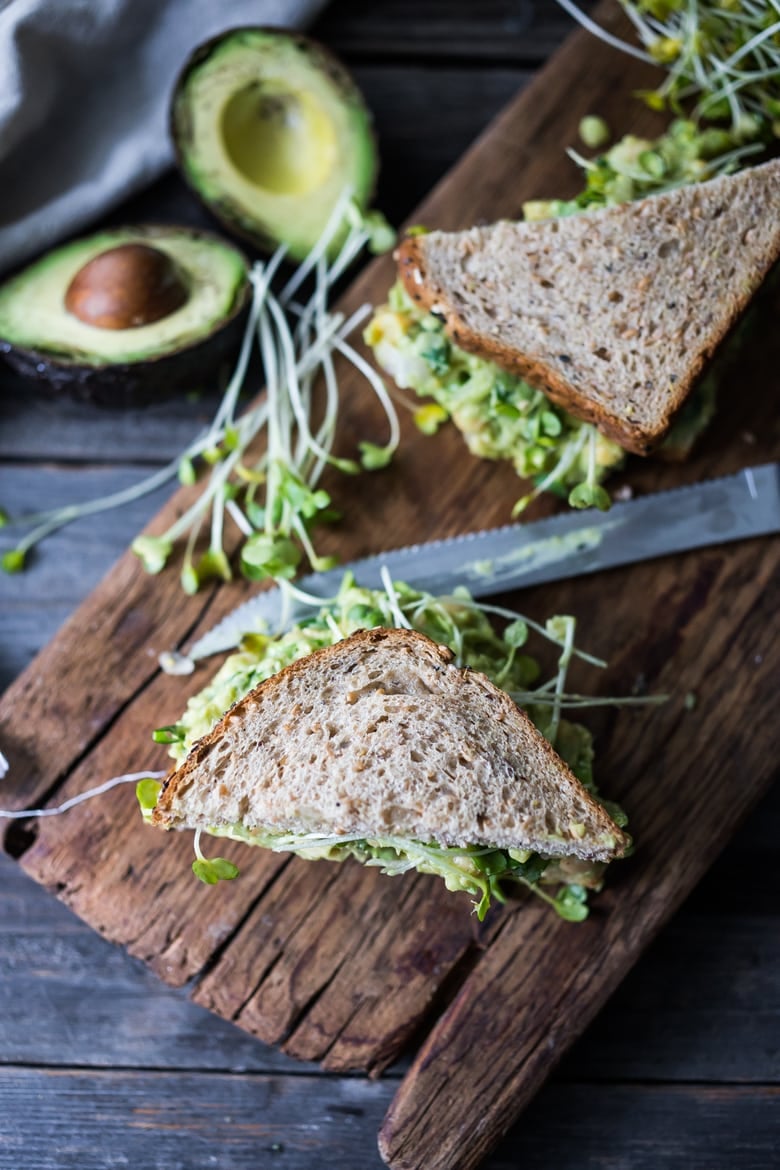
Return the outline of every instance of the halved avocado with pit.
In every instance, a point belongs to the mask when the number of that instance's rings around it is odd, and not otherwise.
[[[37,379],[44,388],[107,405],[124,406],[153,402],[177,391],[204,388],[220,366],[238,348],[250,297],[247,260],[238,249],[211,234],[181,226],[145,225],[107,230],[53,250],[0,286],[0,351],[17,371]]]
[[[360,209],[365,209],[373,191],[378,164],[370,114],[353,79],[331,53],[306,37],[271,28],[241,28],[227,32],[197,49],[185,66],[175,88],[172,106],[172,133],[182,173],[194,191],[228,228],[267,251],[283,242],[292,259],[302,260],[317,242],[341,193],[348,188]],[[337,248],[338,240],[330,247],[331,256]]]

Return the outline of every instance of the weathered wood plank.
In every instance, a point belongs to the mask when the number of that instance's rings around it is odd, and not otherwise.
[[[280,888],[257,902],[238,935],[194,992],[194,998],[270,1043],[284,1042],[285,1051],[304,1059],[318,1059],[335,1072],[357,1067],[378,1073],[400,1054],[418,1028],[454,968],[490,938],[491,925],[480,928],[461,900],[442,896],[436,879],[407,877],[389,883],[378,871],[368,873],[351,864],[325,873],[305,862],[292,860]]]
[[[260,1075],[209,1076],[178,1073],[93,1072],[7,1069],[0,1072],[1,1170],[47,1170],[56,1163],[58,1170],[99,1170],[136,1165],[153,1170],[184,1170],[196,1164],[249,1170],[272,1165],[288,1170],[309,1170],[315,1164],[352,1170],[378,1170],[382,1165],[371,1138],[392,1090],[392,1082],[300,1076],[283,1080]],[[630,1166],[632,1170],[648,1170],[683,1164],[695,1170],[710,1170],[727,1158],[730,1170],[766,1170],[776,1162],[780,1090],[775,1086],[754,1087],[589,1085],[551,1084],[533,1104],[522,1124],[484,1164],[484,1170],[509,1170],[521,1165],[527,1170],[602,1170],[607,1166]]]
[[[57,640],[40,653],[34,670],[28,670],[6,690],[0,722],[0,741],[11,766],[10,779],[2,784],[3,801],[17,809],[32,801],[38,801],[114,719],[139,687],[143,687],[158,671],[153,642],[161,649],[177,643],[208,605],[209,592],[190,599],[177,590],[156,589],[131,552],[126,552],[91,595],[91,599],[63,626]],[[174,520],[184,497],[180,494],[160,516],[164,528]],[[90,639],[93,653],[85,657],[85,637]],[[23,589],[23,575],[10,579]],[[63,741],[62,727],[69,728]]]
[[[140,473],[172,460],[190,443],[212,418],[218,403],[216,394],[194,402],[180,397],[142,409],[110,411],[82,403],[32,393],[20,378],[4,380],[0,394],[0,458],[10,461],[46,461],[59,466],[70,463],[80,471],[87,461],[90,465],[105,464],[109,469],[137,462]],[[2,496],[5,509],[15,512],[24,497],[12,479],[14,469],[6,466],[2,473],[3,485]],[[123,512],[113,512],[116,525],[123,526]],[[70,497],[64,493],[55,497],[65,503]]]
[[[542,1091],[512,1134],[485,1163],[486,1170],[550,1170],[605,1170],[612,1167],[628,1167],[632,1170],[654,1170],[685,1165],[693,1170],[709,1170],[718,1165],[763,1170],[775,1162],[780,1134],[779,1110],[780,1089],[770,1085],[761,1090],[711,1086],[658,1086],[555,1084]]]
[[[374,114],[381,164],[375,203],[395,226],[402,222],[500,111],[530,80],[532,74],[514,63],[512,67],[499,67],[477,73],[472,69],[408,65],[399,78],[398,66],[356,65],[354,73]]]
[[[309,1076],[283,1078],[255,1075],[160,1074],[152,1071],[103,1073],[60,1070],[5,1069],[0,1072],[0,1169],[50,1170],[101,1170],[131,1166],[152,1170],[185,1170],[196,1165],[251,1170],[267,1166],[309,1170],[314,1163],[351,1170],[369,1170],[381,1166],[373,1138],[392,1086],[355,1078],[335,1080]]]
[[[778,1079],[780,1051],[780,946],[775,889],[780,787],[776,787],[738,834],[685,907],[661,935],[562,1065],[561,1075],[574,1080],[694,1080],[767,1081]],[[290,1061],[165,987],[141,965],[101,938],[31,880],[7,858],[0,857],[0,1063],[58,1064],[240,1069],[290,1071]],[[61,1020],[69,1021],[63,1038]],[[89,984],[88,1005],[83,990]],[[24,1001],[24,1014],[15,1009]]]
[[[664,1079],[764,1081],[778,1078],[780,991],[776,977],[780,959],[774,888],[780,789],[776,787],[739,833],[683,911],[663,933],[566,1060],[562,1070],[567,1079]],[[289,1070],[290,1062],[164,987],[139,964],[111,946],[37,886],[10,859],[0,857],[0,1017],[3,1021],[0,1062],[137,1065],[143,1062],[152,1067],[201,1068],[207,1052],[209,1067]],[[68,1019],[67,1050],[64,1054],[59,1023]],[[79,1010],[87,980],[90,988],[88,1011]],[[13,1007],[24,1000],[26,1011],[21,1015]],[[124,1005],[121,1018],[115,1012],[117,1001]],[[124,1024],[129,1004],[131,1026]]]
[[[442,19],[441,3],[436,0],[397,0],[379,11],[356,0],[340,0],[328,7],[311,31],[349,60],[368,57],[436,61],[456,57],[474,63],[487,61],[528,64],[541,62],[557,47],[574,23],[553,0],[460,0],[447,4],[446,19]]]
[[[673,565],[647,567],[610,579],[621,583],[611,596],[609,578],[577,588],[576,595],[565,585],[523,599],[536,614],[564,605],[604,627],[605,637],[616,651],[616,664],[602,685],[622,689],[641,670],[653,686],[673,681],[681,689],[658,723],[642,715],[601,719],[602,739],[608,746],[606,775],[643,776],[643,790],[632,794],[622,787],[647,851],[662,837],[673,841],[672,810],[658,808],[658,794],[673,780],[666,797],[677,805],[676,818],[696,814],[701,834],[708,825],[695,798],[678,801],[679,767],[707,764],[723,740],[715,735],[702,753],[678,752],[680,737],[687,729],[681,696],[687,688],[703,692],[697,718],[707,720],[706,727],[725,727],[726,704],[717,667],[729,654],[729,677],[745,681],[743,699],[751,704],[767,752],[757,763],[752,781],[757,788],[766,781],[768,763],[776,758],[776,745],[768,743],[769,723],[761,718],[775,661],[768,654],[755,672],[745,667],[757,654],[760,608],[749,614],[747,577],[752,576],[753,599],[776,571],[776,563],[753,546],[730,557],[714,551],[700,558],[682,558]],[[232,888],[209,923],[215,934],[204,939],[206,917],[183,879],[187,870],[184,841],[166,842],[165,857],[133,828],[111,856],[111,833],[132,819],[131,794],[123,794],[91,823],[89,833],[46,825],[25,856],[25,864],[51,887],[64,883],[61,893],[92,921],[155,958],[168,977],[177,981],[219,958],[219,950],[252,911],[253,898]],[[521,120],[518,107],[504,118],[448,185],[442,186],[422,212],[431,221],[455,226],[481,215],[514,214],[525,196],[562,192],[576,179],[561,155],[543,157],[550,142],[573,141],[577,120],[597,102],[608,116],[619,111],[623,100],[617,86],[624,62],[601,65],[590,45],[581,89],[569,54],[557,83],[567,94],[565,109],[554,110],[550,95],[530,94]],[[399,469],[370,481],[357,512],[357,500],[348,504],[349,527],[330,537],[344,551],[367,551],[376,546],[378,524],[382,543],[488,523],[512,501],[517,489],[506,469],[490,468],[467,459],[449,431],[428,442],[411,435]],[[169,680],[154,680],[131,704],[95,721],[90,744],[111,724],[111,733],[72,774],[68,783],[76,788],[103,776],[110,762],[127,766],[160,704]],[[653,871],[645,853],[625,868],[625,877],[601,900],[602,910],[582,932],[566,931],[566,954],[611,942],[619,924],[619,900],[642,890]],[[522,940],[564,937],[562,927],[533,910],[504,918],[504,929],[465,985],[473,994],[480,974],[491,987],[491,957],[516,956],[515,921]],[[475,1075],[462,1096],[445,1091],[430,1106],[439,1126],[456,1130],[463,1115],[469,1115],[459,1134],[467,1142],[486,1104],[485,1080]],[[740,461],[740,452],[714,445],[689,469],[674,471],[643,468],[630,474],[635,487],[677,481]],[[647,897],[643,921],[616,947],[610,978],[616,978],[628,944],[635,945],[673,903]],[[435,453],[452,469],[452,492],[432,499],[427,472]],[[713,617],[714,599],[732,589],[728,630],[717,631],[696,660]],[[369,271],[351,296],[376,295],[390,278],[387,262]],[[274,1012],[300,1011],[286,989],[296,990],[290,979],[267,987]],[[498,1091],[485,1133],[491,1140],[515,1110],[517,1099],[507,1105]],[[558,1031],[561,1040],[570,1038],[599,1000],[595,992],[577,1000],[578,1019]],[[476,1070],[480,1044],[495,1034],[500,1015],[473,1040],[467,1056]],[[345,443],[356,434],[368,413],[354,404],[346,420]],[[166,899],[186,900],[182,923],[158,907]],[[725,746],[749,763],[754,759],[737,734]],[[244,868],[265,881],[276,877],[253,857]],[[501,989],[502,995],[519,985],[523,965],[518,963]],[[93,888],[98,875],[106,880],[111,896],[102,905]],[[154,906],[153,921],[138,934],[139,908]],[[333,955],[337,939],[320,933],[324,963]],[[81,614],[93,621],[108,604],[107,597]],[[650,608],[638,614],[630,598],[654,598]],[[723,839],[730,828],[728,811],[713,837]],[[387,1035],[373,1037],[374,1052],[386,1053]],[[575,970],[565,978],[560,993],[576,988]],[[554,960],[545,949],[540,960],[554,976]],[[445,1016],[445,1030],[465,1000],[462,992],[452,1013]],[[397,1121],[408,1094],[408,1084],[393,1115]],[[450,1153],[446,1141],[434,1151],[439,1160]],[[67,746],[63,773],[76,760]],[[174,592],[161,579],[156,583],[171,600]],[[760,600],[770,614],[773,600],[768,593]],[[764,450],[771,450],[771,430],[767,424]],[[167,634],[182,637],[183,620]],[[707,798],[715,801],[723,789],[716,785]],[[427,514],[421,515],[420,500],[431,501]],[[424,1136],[430,1144],[437,1129],[432,1125]],[[653,737],[669,740],[661,753]],[[729,643],[737,630],[741,640],[736,649]],[[331,1048],[339,1040],[338,1032],[326,1038]],[[341,921],[335,933],[350,939]],[[747,784],[739,797],[746,802],[750,794]],[[409,1084],[420,1081],[418,1065]],[[56,658],[43,665],[51,674]],[[473,1145],[469,1157],[486,1147]],[[242,1002],[237,985],[233,1004]],[[56,747],[52,736],[46,760]],[[414,1156],[424,1157],[424,1142]],[[552,977],[544,990],[557,986]]]
[[[45,646],[91,588],[95,587],[132,540],[172,493],[168,485],[116,511],[84,518],[53,534],[29,557],[29,568],[22,574],[10,575],[0,572],[0,690],[11,683]],[[150,473],[148,469],[79,467],[63,470],[47,466],[22,464],[0,466],[0,502],[11,514],[37,512],[69,503],[81,503],[134,486]],[[0,533],[0,547],[5,549],[22,536],[23,529],[8,529]]]
[[[183,993],[166,987],[146,966],[107,942],[29,879],[11,860],[0,855],[0,1064],[95,1066],[268,1072],[300,1075],[301,1066],[191,1002]],[[0,1118],[0,1134],[6,1130]]]

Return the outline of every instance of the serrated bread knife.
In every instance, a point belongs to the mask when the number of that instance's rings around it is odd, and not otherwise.
[[[345,571],[351,571],[360,587],[381,588],[383,568],[392,578],[435,595],[445,595],[461,584],[476,597],[590,573],[661,556],[780,531],[780,462],[746,469],[733,475],[615,503],[608,512],[568,512],[531,523],[511,525],[397,549],[304,577],[296,584],[303,592],[325,599],[337,593]],[[281,590],[270,588],[242,604],[193,645],[188,657],[193,660],[231,649],[248,633],[278,628],[283,611]],[[285,615],[291,622],[300,617],[300,609],[289,611]]]

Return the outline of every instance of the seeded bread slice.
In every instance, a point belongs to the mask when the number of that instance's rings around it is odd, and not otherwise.
[[[433,232],[404,240],[399,253],[399,273],[408,292],[424,309],[444,315],[448,334],[459,347],[489,359],[523,377],[571,413],[590,422],[629,451],[645,455],[661,441],[700,374],[780,255],[780,158],[733,175],[683,187],[636,202],[561,219],[524,223],[502,222],[457,233]]]
[[[592,798],[512,699],[479,673],[455,667],[451,652],[418,632],[376,629],[359,633],[296,662],[257,687],[227,713],[209,735],[198,741],[181,767],[166,779],[151,821],[163,827],[196,828],[236,824],[298,834],[346,835],[374,839],[391,836],[447,846],[484,845],[606,861],[624,853],[628,840],[597,801]]]

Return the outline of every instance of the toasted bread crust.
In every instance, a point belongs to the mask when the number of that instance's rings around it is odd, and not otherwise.
[[[321,663],[331,659],[338,659],[346,641],[359,650],[362,645],[370,647],[406,634],[405,630],[373,628],[356,631],[350,638],[315,651],[301,659],[297,660],[262,682],[236,703],[226,712],[210,732],[195,743],[181,766],[170,771],[163,782],[156,806],[151,817],[151,822],[156,825],[165,825],[169,823],[172,807],[179,790],[187,786],[189,779],[213,745],[219,738],[230,720],[241,717],[246,710],[262,701],[264,696],[274,691],[286,679],[305,674],[315,658]],[[446,666],[454,660],[454,654],[446,647],[419,633],[418,638],[424,639]]]
[[[362,631],[293,663],[242,698],[191,751],[184,764],[167,777],[151,822],[162,827],[202,827],[239,822],[248,828],[273,827],[282,832],[309,832],[377,838],[395,835],[447,845],[550,849],[551,854],[607,861],[625,853],[628,840],[509,695],[474,670],[457,668],[449,649],[413,630],[376,628]],[[572,819],[582,822],[580,834],[573,831]],[[480,761],[489,752],[489,771]]]
[[[652,437],[644,436],[640,429],[589,401],[570,383],[563,379],[549,366],[511,349],[496,338],[474,332],[468,327],[448,300],[446,291],[432,282],[425,261],[424,235],[405,239],[398,248],[398,270],[400,278],[409,296],[424,310],[444,317],[446,333],[460,349],[495,363],[543,392],[555,403],[576,417],[594,425],[605,435],[633,453],[647,455],[656,441],[661,441],[664,432]]]
[[[663,441],[676,416],[695,384],[705,372],[717,350],[744,313],[758,287],[780,260],[780,234],[776,237],[773,251],[768,251],[762,268],[757,266],[752,284],[729,289],[718,288],[716,295],[726,311],[718,324],[711,327],[706,346],[698,353],[692,353],[679,379],[666,389],[662,413],[652,424],[632,420],[590,397],[588,384],[578,386],[544,361],[504,342],[499,332],[494,335],[471,328],[458,310],[450,291],[438,283],[432,274],[427,254],[431,239],[437,240],[438,233],[407,238],[400,246],[397,255],[399,276],[408,294],[424,310],[444,317],[446,333],[461,349],[493,362],[542,391],[554,402],[575,416],[595,425],[602,433],[632,453],[647,455]],[[655,201],[658,208],[671,206],[673,201],[669,196],[657,195],[642,201],[647,205]],[[613,214],[623,209],[607,208],[587,214],[595,221],[606,212]],[[445,238],[456,239],[459,233],[449,233]],[[766,164],[774,175],[776,164]],[[639,204],[627,205],[635,211]]]

